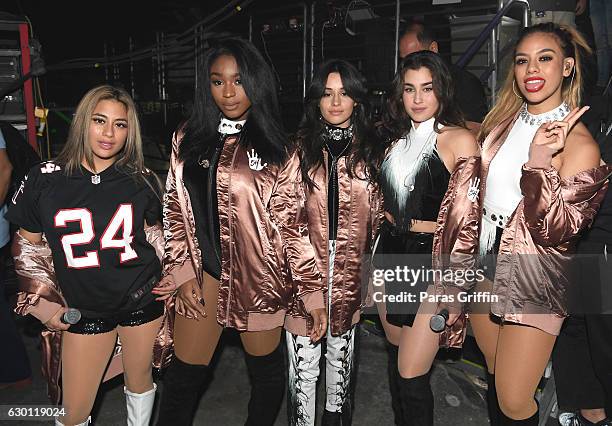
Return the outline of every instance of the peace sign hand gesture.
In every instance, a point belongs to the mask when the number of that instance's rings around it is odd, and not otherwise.
[[[565,147],[566,138],[570,131],[584,113],[590,109],[589,105],[581,108],[576,108],[570,112],[564,120],[543,123],[537,131],[532,141],[530,148],[528,166],[535,168],[549,168],[554,155]]]

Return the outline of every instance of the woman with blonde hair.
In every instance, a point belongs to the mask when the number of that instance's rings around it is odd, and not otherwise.
[[[16,311],[23,315],[32,314],[47,327],[42,336],[46,337],[44,371],[50,384],[50,396],[55,403],[59,401],[59,380],[61,374],[63,411],[56,424],[87,425],[99,385],[103,378],[119,336],[129,425],[148,425],[151,416],[156,387],[152,379],[153,346],[162,322],[164,303],[155,300],[151,290],[159,280],[161,271],[160,257],[162,253],[161,208],[155,175],[144,167],[139,123],[134,102],[124,90],[109,86],[99,86],[89,91],[78,104],[65,147],[57,158],[33,167],[11,201],[7,218],[20,227],[13,247],[16,269],[20,279],[20,291]]]
[[[612,170],[608,165],[601,167],[598,146],[578,119],[589,107],[580,108],[582,84],[581,54],[590,50],[581,35],[573,29],[555,24],[541,24],[523,30],[514,52],[514,64],[500,93],[499,101],[484,120],[479,137],[483,144],[480,195],[483,201],[480,252],[487,267],[483,290],[492,289],[491,303],[472,306],[471,322],[477,342],[485,357],[489,374],[487,398],[492,425],[538,425],[538,409],[534,395],[567,312],[566,293],[569,285],[568,262],[580,233],[590,225],[606,190],[606,181]],[[486,255],[498,255],[493,262]]]

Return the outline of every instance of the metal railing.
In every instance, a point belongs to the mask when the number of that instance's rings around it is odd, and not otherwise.
[[[503,0],[499,0],[499,10],[493,18],[470,45],[465,52],[457,62],[456,65],[462,68],[466,66],[489,38],[491,45],[491,57],[489,62],[492,66],[490,85],[491,93],[491,104],[495,104],[497,88],[497,65],[499,62],[499,25],[510,9],[517,5],[523,6],[523,27],[528,27],[530,24],[530,5],[528,0],[509,0],[505,2]]]

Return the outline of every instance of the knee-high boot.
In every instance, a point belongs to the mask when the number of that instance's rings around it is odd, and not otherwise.
[[[392,409],[394,414],[394,421],[396,426],[403,425],[403,417],[400,393],[400,383],[399,385],[400,377],[398,367],[398,346],[392,344],[387,341],[388,366],[387,370]]]
[[[269,354],[264,356],[255,356],[245,353],[246,364],[251,384],[251,394],[248,406],[248,416],[245,426],[270,426],[274,424],[284,395],[285,375],[286,374],[281,344],[279,344],[275,350]]]
[[[536,399],[537,408],[536,412],[531,416],[525,419],[519,420],[512,419],[506,416],[500,408],[499,414],[500,418],[500,426],[539,426],[539,404]]]
[[[500,426],[538,426],[539,422],[539,412],[537,411],[530,417],[526,419],[519,420],[515,420],[507,417],[504,413],[500,411],[500,420],[501,418]]]
[[[424,375],[408,379],[403,378],[400,376],[399,380],[400,386],[401,404],[403,416],[402,422],[402,426],[433,426],[433,407],[434,409],[433,395],[430,383],[430,373]]]
[[[496,391],[495,378],[495,374],[486,373],[487,387],[486,398],[488,413],[490,421],[491,426],[501,426],[500,421],[500,415],[501,411],[500,409]]]
[[[177,426],[189,426],[192,424],[194,412],[200,399],[202,387],[204,383],[210,376],[210,367],[207,365],[201,365],[187,364],[175,356],[165,374],[163,381],[163,390],[160,403],[160,408],[157,422],[157,426],[164,426],[168,425]]]
[[[124,392],[126,396],[127,420],[128,426],[149,426],[154,404],[155,396],[157,385],[153,382],[153,388],[148,391],[139,394],[129,391],[124,385]]]

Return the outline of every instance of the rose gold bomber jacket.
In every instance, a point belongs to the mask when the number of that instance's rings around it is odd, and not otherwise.
[[[607,190],[607,179],[612,173],[612,166],[606,165],[581,172],[563,180],[556,169],[535,169],[524,165],[520,182],[523,198],[505,226],[500,245],[493,288],[493,294],[498,296],[498,300],[491,304],[491,312],[505,321],[533,326],[556,336],[567,314],[567,291],[570,284],[569,268],[576,243],[581,233],[591,225]],[[480,197],[484,199],[486,179],[490,163],[508,135],[517,117],[510,117],[494,129],[486,138],[483,145]]]
[[[306,216],[298,207],[303,196],[298,156],[294,153],[282,166],[266,165],[260,171],[249,168],[249,156],[254,153],[233,135],[226,140],[220,155],[217,170],[217,190],[221,243],[221,272],[216,317],[221,325],[243,331],[269,330],[283,325],[285,316],[295,297],[303,303],[307,311],[325,307],[323,296],[324,285],[316,265],[314,252],[309,240]],[[200,251],[195,232],[198,220],[193,214],[188,193],[183,182],[183,163],[178,158],[178,148],[183,134],[173,135],[173,144],[163,206],[165,250],[163,261],[164,274],[170,274],[178,286],[195,278],[199,286],[204,286],[202,256],[211,255]]]
[[[364,254],[371,253],[372,246],[384,213],[381,196],[378,186],[370,182],[366,177],[363,163],[357,164],[355,175],[351,178],[348,173],[347,156],[338,159],[338,191],[339,197],[335,260],[333,267],[334,273],[332,286],[331,305],[329,320],[332,335],[336,336],[346,332],[359,321],[364,295],[362,295],[362,280],[369,275],[369,262],[364,261]],[[309,173],[316,186],[311,192],[306,187],[304,207],[307,216],[310,240],[314,248],[318,269],[322,272],[324,284],[329,282],[329,265],[328,182],[328,154],[323,150],[323,164]],[[296,300],[285,319],[285,328],[292,333],[305,336],[310,334],[312,327],[312,319],[301,301]],[[328,293],[326,288],[324,300],[328,301]]]

